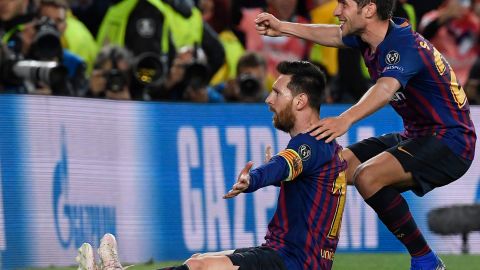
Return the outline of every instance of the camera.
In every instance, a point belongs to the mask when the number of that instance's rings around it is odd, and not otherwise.
[[[41,82],[49,85],[54,93],[62,92],[66,86],[67,73],[67,69],[63,66],[54,61],[20,60],[7,48],[1,45],[0,52],[0,82],[6,86],[18,86],[22,85],[24,81],[29,81],[33,83]]]
[[[18,38],[13,38],[8,41],[8,48],[5,44],[0,45],[0,83],[4,85],[7,89],[9,88],[22,89],[21,86],[26,86],[26,91],[33,91],[34,85],[40,82],[49,86],[54,94],[64,93],[67,85],[68,70],[62,65],[59,62],[63,53],[60,41],[60,36],[54,23],[46,17],[39,20],[35,25],[36,33],[26,59],[17,49],[22,47],[22,40]],[[0,36],[3,40],[3,33]]]
[[[209,81],[209,76],[210,72],[209,67],[201,62],[197,61],[193,61],[192,63],[186,65],[185,69],[184,80],[187,87],[190,87],[195,90],[200,89],[208,85]]]
[[[238,84],[240,89],[240,93],[244,96],[250,97],[254,97],[255,96],[262,90],[261,83],[256,77],[250,74],[246,73],[242,74],[240,74],[238,80]]]
[[[128,84],[128,75],[127,73],[116,68],[115,68],[108,71],[106,71],[104,75],[106,79],[106,89],[109,91],[115,92],[119,92],[123,90],[125,86],[129,85]]]
[[[61,61],[63,54],[63,50],[60,38],[60,34],[56,26],[54,21],[47,17],[41,17],[35,24],[36,33],[33,40],[29,53],[29,58],[37,60],[50,60]]]
[[[152,84],[157,85],[162,83],[165,79],[168,72],[168,59],[167,55],[163,55],[159,56],[157,54],[150,52],[145,52],[134,58],[132,68],[134,76],[138,82],[144,85],[148,85]]]
[[[118,64],[119,52],[117,48],[112,48],[109,56],[112,66],[112,68],[104,73],[106,80],[106,90],[114,92],[118,92],[123,90],[125,86],[129,86],[132,75],[136,83],[143,85],[161,84],[165,78],[167,67],[167,61],[166,57],[160,57],[153,53],[149,52],[143,53],[133,59],[132,62],[131,72],[119,69]]]
[[[12,67],[13,74],[22,79],[34,82],[42,82],[50,86],[54,92],[57,90],[62,90],[66,85],[67,71],[65,67],[57,64],[57,62],[51,61],[44,61],[26,60],[22,60],[24,61],[19,61],[13,64]]]

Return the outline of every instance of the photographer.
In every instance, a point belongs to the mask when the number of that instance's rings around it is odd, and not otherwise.
[[[60,37],[61,33],[58,28],[64,29],[65,14],[51,3],[40,10],[35,10],[37,17],[29,21],[24,19],[30,15],[19,14],[13,21],[22,21],[22,23],[16,25],[2,36],[2,43],[5,47],[4,56],[2,60],[1,80],[5,87],[5,91],[17,93],[46,94],[76,96],[83,95],[87,87],[87,82],[85,76],[85,64],[82,59],[66,50],[62,49]],[[15,72],[13,67],[21,60],[23,72]],[[39,75],[33,70],[43,70],[43,77]]]
[[[111,6],[105,15],[97,35],[97,44],[102,47],[106,42],[126,47],[136,56],[147,51],[168,56],[169,66],[174,62],[175,54],[181,47],[199,45],[207,56],[208,65],[210,69],[208,80],[222,66],[225,56],[224,49],[215,32],[207,24],[203,23],[200,11],[194,6],[194,1],[186,0],[164,0],[160,1],[154,0],[123,0]]]
[[[48,17],[48,21],[57,29],[50,29],[52,35],[55,36],[55,46],[61,45],[57,49],[63,51],[59,54],[62,54],[61,60],[63,65],[68,69],[68,82],[71,89],[72,95],[79,96],[83,96],[87,90],[88,86],[88,81],[86,78],[86,71],[87,65],[83,58],[62,46],[61,38],[65,34],[67,27],[67,16],[68,4],[66,0],[41,0],[38,14],[41,19],[46,20]],[[88,47],[89,43],[84,41],[83,47]],[[85,40],[87,39],[80,35]]]
[[[222,102],[224,101],[223,96],[212,88],[208,87],[209,80],[211,72],[210,71],[205,54],[202,49],[197,47],[186,46],[179,49],[167,77],[166,81],[158,87],[151,89],[150,96],[152,100],[186,101],[191,102],[209,103]]]
[[[66,57],[61,47],[58,30],[56,28],[55,24],[46,17],[42,17],[27,23],[18,25],[2,37],[3,44],[1,62],[0,79],[4,86],[4,91],[12,93],[21,93],[55,95],[72,95],[74,90],[68,79],[68,69],[63,65],[63,61],[81,61],[74,57]]]
[[[132,79],[131,72],[132,61],[133,61],[131,54],[127,49],[116,46],[104,46],[98,54],[96,59],[90,80],[90,87],[85,96],[87,97],[112,99],[119,100],[131,100],[130,87],[130,83]]]
[[[265,58],[260,54],[256,52],[246,52],[239,60],[237,66],[237,75],[236,79],[228,82],[227,83],[223,92],[225,99],[229,101],[253,103],[256,102],[263,102],[268,94],[265,85],[266,85],[267,67]]]
[[[90,75],[97,52],[98,54],[96,41],[85,25],[72,14],[70,9],[68,0],[39,0],[40,4],[39,9],[39,17],[46,16],[54,21],[61,35],[61,43],[63,48],[80,57],[87,65],[87,74]]]

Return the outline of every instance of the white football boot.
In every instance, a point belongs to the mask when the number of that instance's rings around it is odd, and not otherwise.
[[[76,257],[76,261],[79,265],[78,266],[78,270],[98,270],[97,266],[95,262],[94,254],[92,246],[88,243],[84,243],[78,250],[78,253]]]
[[[114,235],[107,233],[101,238],[100,245],[98,249],[98,253],[100,257],[101,266],[101,270],[123,270],[123,268],[119,261],[117,247],[117,243]]]

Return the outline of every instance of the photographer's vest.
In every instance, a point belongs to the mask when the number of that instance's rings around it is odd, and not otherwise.
[[[90,74],[93,68],[93,65],[98,51],[97,44],[95,40],[92,35],[83,23],[76,18],[69,9],[66,19],[67,27],[61,39],[63,48],[65,48],[69,50],[73,53],[83,58],[86,63],[88,67],[87,74]]]
[[[226,29],[219,33],[219,38],[225,50],[225,55],[226,57],[224,65],[221,67],[213,77],[210,82],[211,85],[216,85],[229,80],[236,78],[237,74],[237,65],[240,58],[244,54],[245,50],[242,44],[236,36],[231,30]]]
[[[186,18],[177,12],[173,7],[158,0],[147,0],[147,2],[158,9],[164,16],[161,43],[161,51],[167,54],[169,49],[168,42],[169,36],[169,31],[171,31],[173,42],[176,49],[186,46],[191,46],[195,44],[201,44],[203,36],[203,22],[201,13],[196,7],[192,8],[192,15]],[[125,0],[110,7],[105,16],[98,33],[97,42],[100,47],[106,43],[115,44],[121,46],[125,46],[125,42],[128,20],[131,19],[130,15],[140,1],[136,0]]]
[[[191,16],[187,18],[178,13],[174,8],[167,4],[164,5],[168,11],[167,13],[170,18],[171,30],[172,36],[174,43],[176,49],[186,46],[191,46],[195,44],[201,45],[203,36],[203,21],[201,13],[199,9],[195,7],[192,8],[192,12]]]
[[[125,47],[125,41],[127,29],[131,13],[133,12],[139,1],[137,0],[124,0],[110,7],[105,16],[100,27],[97,37],[97,43],[100,49],[106,44],[112,44]],[[165,4],[158,0],[145,0],[150,4],[158,9],[164,16],[162,27],[162,35],[160,41],[160,48],[162,53],[168,53],[169,49],[169,28],[171,15],[169,13],[172,13],[167,9]]]
[[[309,56],[309,60],[316,62],[324,66],[329,76],[335,76],[338,72],[338,48],[332,47],[323,46],[318,44],[313,44],[310,50]],[[310,9],[310,14],[311,22],[315,24],[338,24],[338,19],[333,15],[335,9],[337,5],[337,1],[327,1],[326,3],[319,5],[311,10]]]
[[[22,45],[22,41],[20,35],[19,37],[19,33],[23,31],[25,27],[25,25],[23,24],[19,24],[12,28],[3,35],[1,40],[1,44],[6,46],[12,51],[17,54],[21,53]]]

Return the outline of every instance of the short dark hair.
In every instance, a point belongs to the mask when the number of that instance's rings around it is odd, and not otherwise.
[[[264,57],[260,53],[251,51],[246,51],[240,58],[237,64],[237,73],[239,72],[238,71],[244,68],[261,67],[266,69],[267,67],[266,61]]]
[[[280,74],[293,76],[287,86],[292,92],[294,96],[304,92],[308,97],[310,107],[318,111],[320,110],[320,106],[323,100],[326,83],[325,75],[318,66],[306,61],[282,61],[277,66],[277,70]]]
[[[363,8],[365,6],[370,3],[375,3],[377,7],[377,13],[378,17],[382,20],[387,20],[391,18],[395,9],[396,0],[354,0],[357,4],[359,8]]]

